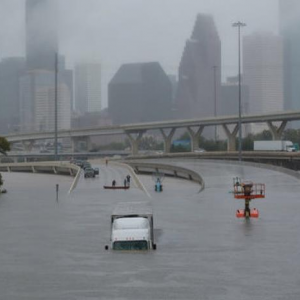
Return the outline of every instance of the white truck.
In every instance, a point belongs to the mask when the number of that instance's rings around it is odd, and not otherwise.
[[[275,140],[269,141],[254,141],[254,151],[280,151],[295,152],[296,150],[295,146],[294,145],[291,141],[279,140]]]
[[[111,250],[121,250],[132,251],[156,249],[156,244],[154,244],[153,215],[153,210],[149,203],[145,202],[125,202],[117,205],[111,216]],[[106,245],[104,249],[108,250],[110,246]]]

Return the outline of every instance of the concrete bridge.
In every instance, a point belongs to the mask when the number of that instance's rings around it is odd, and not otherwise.
[[[164,140],[164,152],[169,154],[172,143],[172,139],[175,133],[176,129],[185,128],[189,134],[191,139],[191,146],[192,152],[199,147],[199,139],[205,127],[212,126],[221,126],[225,132],[228,142],[228,151],[235,151],[236,147],[236,138],[238,131],[238,124],[239,120],[238,116],[224,116],[220,117],[214,117],[198,119],[182,120],[173,120],[157,122],[131,124],[81,129],[67,130],[62,130],[58,132],[58,138],[71,138],[74,150],[77,142],[85,142],[87,146],[88,151],[91,147],[90,136],[113,135],[125,135],[130,139],[132,154],[138,154],[138,147],[139,143],[142,138],[144,133],[150,130],[159,130]],[[265,114],[249,115],[242,115],[241,124],[261,123],[266,123],[272,134],[273,140],[280,140],[283,132],[288,122],[300,120],[300,111],[281,112]],[[10,143],[22,142],[26,150],[31,150],[35,141],[39,140],[54,139],[54,132],[37,132],[33,133],[6,135],[6,137]],[[274,125],[278,122],[278,126]]]

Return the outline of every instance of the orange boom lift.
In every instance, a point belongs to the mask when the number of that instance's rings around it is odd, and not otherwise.
[[[246,181],[242,182],[240,178],[237,177],[233,179],[234,190],[233,193],[234,194],[234,198],[239,199],[244,199],[245,203],[245,209],[238,209],[236,212],[236,217],[241,218],[258,218],[259,216],[259,212],[256,208],[250,209],[250,204],[251,200],[258,198],[265,198],[265,184],[259,183],[254,183],[250,181]]]

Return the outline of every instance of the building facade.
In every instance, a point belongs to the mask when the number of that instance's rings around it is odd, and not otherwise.
[[[73,95],[73,76],[72,71],[65,69],[65,58],[60,55],[56,58],[59,49],[58,32],[58,4],[57,0],[26,0],[26,72],[20,79],[20,96],[19,100],[20,112],[20,127],[22,131],[30,132],[39,131],[54,131],[55,123],[55,73],[57,63],[58,81],[57,89],[58,111],[58,129],[69,129],[71,125],[71,103]]]
[[[229,77],[226,82],[222,84],[220,96],[219,106],[217,110],[220,116],[237,116],[239,113],[239,87],[238,76],[234,77]],[[249,114],[249,88],[243,84],[241,87],[241,110],[243,116]],[[246,125],[242,125],[242,135],[243,137],[247,136],[250,132],[251,128],[249,124],[244,124]],[[227,139],[225,132],[219,127],[217,131],[218,139],[223,140]]]
[[[181,119],[192,118],[201,118],[215,115],[216,99],[220,95],[221,79],[221,42],[213,19],[210,15],[198,14],[191,37],[186,43],[179,68],[178,81],[178,85],[176,101],[177,118]]]
[[[268,33],[254,33],[243,38],[243,82],[249,89],[249,106],[248,110],[249,114],[255,114],[277,112],[283,111],[284,105],[283,78],[283,45],[281,37]],[[251,132],[256,133],[266,129],[266,125],[253,125]]]
[[[32,132],[43,131],[53,131],[55,127],[55,96],[54,73],[49,71],[36,70],[36,71],[27,72],[20,80],[20,97],[21,121],[22,131]],[[58,129],[70,129],[71,125],[71,97],[68,86],[61,76],[58,76],[57,97],[57,101],[58,105],[57,109],[58,113],[57,117],[58,121]]]
[[[283,39],[283,47],[284,57],[283,61],[284,71],[284,106],[285,110],[300,110],[300,39],[300,1],[296,0],[279,0],[280,28],[280,32]]]
[[[102,108],[101,99],[101,67],[100,63],[82,63],[75,66],[75,104],[74,110],[79,113],[84,114],[88,112],[100,112]]]
[[[158,62],[151,62],[149,63],[135,63],[122,65],[110,82],[108,88],[108,112],[112,119],[114,124],[120,124],[146,122],[166,120],[170,119],[172,102],[172,85],[167,75]]]
[[[0,63],[0,123],[0,133],[7,133],[17,131],[19,131],[20,120],[19,93],[19,79],[21,75],[25,72],[25,59],[20,57],[12,57],[3,59]]]

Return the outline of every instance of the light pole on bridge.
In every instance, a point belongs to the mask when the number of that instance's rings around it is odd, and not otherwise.
[[[246,26],[246,24],[239,21],[235,23],[234,22],[232,26],[238,28],[238,76],[239,88],[238,107],[238,116],[239,114],[238,127],[239,134],[238,141],[238,151],[239,155],[238,155],[240,163],[242,160],[242,135],[241,116],[241,70],[241,28]]]

